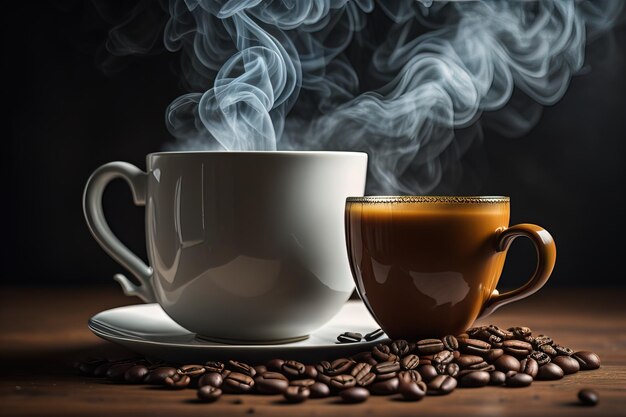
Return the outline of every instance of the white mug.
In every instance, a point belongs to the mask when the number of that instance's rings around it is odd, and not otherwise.
[[[346,197],[364,195],[368,155],[356,152],[162,152],[147,155],[147,173],[126,162],[112,162],[99,167],[88,180],[83,197],[83,207],[87,223],[95,239],[114,259],[129,270],[141,284],[135,285],[120,273],[115,276],[127,295],[135,295],[147,302],[157,302],[174,321],[189,330],[212,340],[241,343],[279,343],[302,339],[331,319],[350,296],[354,285],[347,258],[343,221]],[[135,205],[146,205],[145,227],[149,262],[148,266],[113,235],[104,218],[101,199],[106,185],[115,178],[124,178],[132,189]]]

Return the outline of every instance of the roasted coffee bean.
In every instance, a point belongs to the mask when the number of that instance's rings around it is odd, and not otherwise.
[[[340,396],[344,402],[349,403],[361,403],[367,400],[370,395],[369,391],[367,389],[360,387],[353,387],[344,390],[340,392]]]
[[[355,377],[357,385],[362,386],[367,386],[371,384],[376,380],[377,376],[374,372],[370,372],[369,373]]]
[[[486,361],[482,361],[482,362],[470,365],[465,368],[473,371],[484,370],[491,367],[493,365],[488,364]]]
[[[306,378],[307,379],[303,379],[293,380],[289,382],[289,385],[294,386],[300,386],[309,387],[315,383],[316,382],[314,379]]]
[[[129,383],[139,383],[143,381],[143,380],[149,372],[148,368],[143,365],[135,365],[130,368],[125,372],[124,377],[125,381]]]
[[[377,363],[377,361],[373,356],[371,352],[367,351],[365,351],[352,356],[351,359],[356,363],[362,362],[367,363],[373,366]]]
[[[530,386],[533,380],[533,377],[525,373],[511,371],[506,374],[505,384],[507,387],[511,387],[515,388],[524,387]]]
[[[364,339],[367,341],[372,341],[384,335],[383,329],[378,329],[372,332],[368,333],[364,336]]]
[[[490,373],[490,379],[489,384],[492,385],[497,385],[499,386],[504,384],[506,379],[506,374],[500,371],[494,371]]]
[[[472,372],[465,375],[459,379],[459,384],[463,387],[473,388],[486,386],[490,381],[490,373],[483,371],[475,371],[477,372]]]
[[[434,355],[432,362],[435,364],[447,364],[451,362],[454,358],[454,357],[451,351],[447,350],[444,350]]]
[[[427,395],[443,395],[448,394],[456,388],[457,384],[457,380],[454,378],[447,375],[438,375],[427,384]]]
[[[149,384],[160,385],[164,384],[166,378],[171,377],[175,375],[177,369],[173,367],[157,367],[149,372],[144,379],[143,383]]]
[[[420,381],[412,381],[400,380],[398,387],[398,391],[406,401],[418,401],[422,399],[426,394],[427,388],[425,383]]]
[[[369,386],[370,392],[375,395],[390,395],[394,394],[398,391],[399,383],[399,379],[396,377],[389,379],[383,381],[375,382]]]
[[[570,356],[557,356],[552,359],[551,363],[553,363],[557,365],[563,370],[564,374],[572,374],[578,372],[580,369],[580,363]]]
[[[479,327],[475,327],[469,328],[467,331],[468,336],[469,334],[469,338],[473,338],[478,334],[486,330],[487,326],[480,326]]]
[[[282,365],[286,362],[282,359],[280,359],[276,358],[271,360],[266,363],[266,366],[268,371],[281,372],[282,370]]]
[[[491,363],[495,362],[498,358],[502,356],[504,353],[503,349],[497,348],[496,349],[492,349],[486,353],[483,357],[485,361]]]
[[[460,367],[455,363],[451,363],[447,365],[446,366],[445,371],[444,373],[453,377],[457,376],[460,370]]]
[[[309,378],[315,379],[317,376],[318,372],[314,366],[310,365],[306,365],[305,367],[305,371],[303,375],[304,377]]]
[[[456,363],[462,368],[466,368],[472,365],[477,364],[483,362],[484,359],[480,356],[472,355],[462,355],[456,359]]]
[[[553,357],[557,355],[558,354],[556,350],[550,345],[549,344],[545,344],[540,346],[539,345],[539,350],[547,354],[551,357]]]
[[[311,393],[309,388],[305,387],[289,386],[285,391],[283,395],[286,400],[291,403],[299,403],[303,402],[309,398]]]
[[[543,352],[535,351],[533,351],[528,357],[533,359],[537,362],[539,366],[541,366],[550,362],[551,360],[550,356]]]
[[[531,344],[524,341],[512,339],[513,340],[508,340],[504,341],[502,347],[505,353],[516,357],[517,358],[521,358],[525,357],[530,354],[533,350],[533,346]]]
[[[318,374],[327,374],[328,371],[332,369],[330,362],[326,361],[321,361],[315,365],[315,367],[318,372]]]
[[[228,365],[231,370],[242,373],[249,376],[254,377],[256,374],[256,370],[251,366],[245,363],[238,361],[233,360],[229,360]]]
[[[125,374],[131,367],[136,366],[132,363],[123,363],[121,364],[117,364],[113,365],[107,370],[106,374],[107,378],[115,380],[120,380],[124,379]]]
[[[432,361],[429,359],[427,359],[423,358],[425,359],[420,359],[419,365],[432,365]]]
[[[317,381],[325,384],[329,386],[330,382],[331,377],[323,373],[319,372],[316,378]]]
[[[487,329],[491,334],[496,336],[500,338],[501,339],[505,339],[507,334],[507,332],[502,329],[501,329],[498,327],[493,325],[489,325]]]
[[[221,373],[221,374],[224,380],[230,373],[231,373],[233,372],[227,369],[224,369]]]
[[[513,332],[510,331],[505,329],[501,329],[501,330],[504,335],[504,340],[509,340],[513,338],[514,338],[514,336]]]
[[[206,385],[201,387],[197,391],[197,396],[199,400],[206,402],[214,402],[220,398],[222,394],[222,390],[219,388],[210,385]]]
[[[515,338],[523,338],[531,335],[532,332],[530,328],[526,327],[513,327],[508,329],[508,331],[512,332]]]
[[[391,343],[390,348],[391,353],[397,355],[398,357],[402,357],[408,354],[410,350],[410,348],[409,344],[406,340],[401,339],[397,340],[396,340]]]
[[[580,370],[591,370],[600,368],[601,363],[600,359],[598,355],[592,352],[588,351],[578,351],[573,354],[572,357],[579,362],[580,366]]]
[[[255,376],[257,374],[263,374],[263,373],[268,371],[266,366],[264,365],[255,365],[254,368],[255,372]]]
[[[372,365],[365,363],[357,363],[352,369],[350,372],[351,375],[358,379],[358,378],[370,373],[371,369],[372,369]]]
[[[222,386],[222,390],[227,393],[246,393],[252,391],[255,384],[254,379],[248,375],[242,373],[236,372],[231,372],[224,378]]]
[[[310,393],[310,398],[324,398],[329,396],[330,394],[330,388],[325,384],[320,382],[316,382],[316,383],[312,385],[309,387]]]
[[[198,387],[203,387],[201,386],[209,385],[217,388],[221,387],[223,382],[223,378],[221,374],[216,372],[209,372],[202,375],[198,381]]]
[[[356,379],[352,375],[346,374],[341,375],[336,375],[330,378],[329,387],[339,390],[341,390],[352,387],[356,385]]]
[[[400,364],[402,369],[407,370],[411,370],[416,368],[419,364],[419,358],[417,355],[413,354],[409,354],[401,359]]]
[[[552,338],[549,337],[544,335],[539,335],[534,338],[534,343],[533,343],[536,348],[538,348],[541,346],[546,344],[551,345],[554,343],[552,339]]]
[[[107,369],[113,365],[102,358],[92,358],[79,363],[75,366],[82,375],[93,376],[96,369],[100,367],[104,367],[106,369],[100,371],[98,376],[105,376]],[[102,374],[100,373],[103,371],[105,372]]]
[[[405,381],[409,381],[418,382],[422,380],[421,374],[416,370],[406,370],[404,371],[400,371],[397,376],[400,381],[400,382]]]
[[[451,335],[446,335],[448,336],[444,336],[441,340],[444,346],[444,348],[450,351],[454,351],[458,349],[459,345],[458,346],[458,341],[455,337]]]
[[[426,355],[435,354],[440,352],[444,349],[444,345],[442,341],[438,339],[424,339],[417,342],[415,349],[419,355]]]
[[[350,371],[355,364],[353,360],[346,358],[339,358],[330,363],[330,368],[326,372],[327,375],[332,376],[341,374],[350,373]]]
[[[400,364],[397,362],[385,361],[387,362],[383,362],[379,363],[373,367],[373,371],[377,374],[379,375],[386,374],[391,374],[389,373],[396,374],[400,369]]]
[[[486,328],[481,328],[479,329],[471,332],[470,335],[471,338],[480,340],[484,341],[488,341],[489,337],[493,336],[492,335]]]
[[[281,374],[273,372],[268,371],[261,375],[257,375],[254,379],[255,383],[256,391],[262,394],[267,394],[271,395],[280,394],[284,393],[289,385],[288,379]]]
[[[583,389],[578,392],[578,398],[583,405],[590,406],[594,406],[598,404],[599,400],[599,396],[597,392],[593,390],[589,389]]]
[[[96,366],[93,370],[93,372],[89,371],[93,377],[105,377],[108,370],[112,365],[111,364],[111,363],[106,362]],[[87,369],[90,365],[85,366],[87,367],[83,367],[83,369],[81,373],[86,375],[89,374]],[[79,371],[81,366],[83,366],[83,364],[79,364]],[[93,368],[88,368],[91,369]]]
[[[216,372],[220,373],[225,369],[225,365],[221,362],[215,361],[209,361],[204,364],[205,371],[208,372]]]
[[[381,361],[386,361],[389,356],[391,353],[389,346],[385,344],[378,344],[372,349],[372,353],[376,360]]]
[[[515,371],[520,371],[520,361],[513,356],[505,354],[498,358],[493,364],[497,370],[501,371],[505,373],[512,370]]]
[[[566,347],[558,345],[555,345],[553,346],[558,355],[563,356],[571,356],[574,352],[573,350],[568,347]]]
[[[424,381],[428,382],[438,376],[438,373],[435,367],[431,365],[421,365],[417,368]]]
[[[386,361],[394,362],[398,362],[399,364],[400,358],[400,357],[392,353],[390,353]]]
[[[353,332],[344,332],[337,337],[337,341],[341,343],[355,343],[361,341],[362,337],[363,337],[361,333]]]
[[[539,365],[538,364],[534,359],[530,358],[525,358],[527,359],[523,359],[520,363],[520,372],[525,373],[529,375],[534,379],[537,375],[539,369]]]
[[[191,378],[187,375],[182,375],[177,373],[172,376],[166,377],[164,381],[164,385],[171,389],[182,389],[187,387],[191,383]]]
[[[306,371],[305,365],[297,361],[293,360],[288,360],[283,363],[281,368],[283,373],[287,376],[291,378],[296,378],[302,376]]]
[[[464,339],[459,341],[459,349],[464,353],[474,355],[479,355],[481,356],[487,354],[491,348],[490,344],[481,340],[475,339]]]
[[[191,377],[191,378],[198,377],[206,372],[206,368],[202,365],[198,365],[188,364],[190,365],[185,365],[177,369],[177,373]]]
[[[559,366],[553,363],[547,363],[547,364],[540,366],[536,378],[538,380],[557,380],[563,378],[564,372]]]

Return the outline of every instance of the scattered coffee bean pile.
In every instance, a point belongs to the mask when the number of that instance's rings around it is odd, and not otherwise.
[[[527,326],[504,329],[491,325],[470,329],[462,335],[420,340],[414,343],[403,340],[377,344],[371,351],[364,351],[349,357],[311,364],[306,364],[293,360],[273,359],[265,364],[253,366],[236,360],[226,362],[210,361],[203,364],[177,365],[151,362],[145,359],[129,359],[118,361],[95,359],[80,363],[78,367],[82,374],[133,383],[154,384],[174,389],[195,388],[199,399],[208,402],[216,402],[224,393],[241,394],[251,393],[283,396],[287,402],[299,403],[311,398],[321,398],[338,394],[345,403],[361,403],[371,395],[387,395],[400,394],[406,401],[417,401],[428,395],[445,395],[460,387],[474,388],[492,385],[514,388],[529,386],[535,380],[556,380],[578,371],[600,368],[600,359],[595,353],[587,351],[575,352],[554,342],[550,337],[543,335],[534,336]],[[588,404],[596,404],[597,396],[581,390],[580,399]],[[348,343],[362,336],[354,333],[345,333]]]

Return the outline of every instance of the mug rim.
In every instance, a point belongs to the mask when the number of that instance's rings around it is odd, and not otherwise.
[[[402,203],[457,204],[492,204],[503,203],[508,204],[511,198],[507,196],[357,196],[355,197],[347,197],[346,203],[363,203],[372,204],[381,203],[385,204],[396,203]]]
[[[197,155],[220,154],[255,155],[363,155],[367,156],[367,152],[351,151],[307,151],[287,150],[265,151],[224,151],[220,150],[216,151],[208,150],[203,151],[165,151],[155,152],[147,154],[148,157],[157,156],[182,155]]]

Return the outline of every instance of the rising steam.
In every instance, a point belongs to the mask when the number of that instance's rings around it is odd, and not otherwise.
[[[572,75],[582,67],[586,40],[611,26],[622,8],[622,1],[504,1],[458,2],[343,0],[214,1],[208,0],[171,0],[163,38],[168,51],[182,51],[184,76],[190,93],[178,98],[167,108],[166,123],[171,133],[178,139],[171,149],[186,150],[216,149],[235,150],[316,149],[368,151],[370,158],[369,192],[418,194],[430,192],[439,182],[443,172],[442,155],[455,145],[455,129],[470,126],[483,112],[501,109],[491,123],[512,131],[526,132],[538,119],[537,105],[508,103],[516,90],[542,105],[554,104],[564,95]]]

